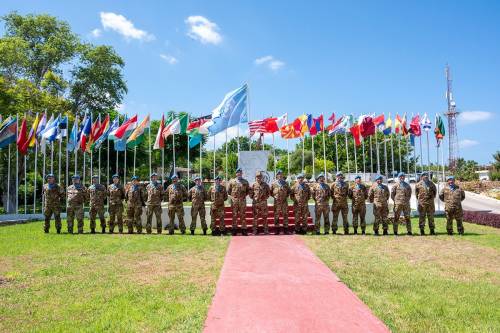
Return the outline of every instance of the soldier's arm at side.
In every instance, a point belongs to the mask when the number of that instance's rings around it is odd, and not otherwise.
[[[462,202],[465,198],[465,191],[461,189],[461,200]]]
[[[444,202],[444,188],[442,189],[441,190],[439,194],[439,199]]]
[[[396,185],[394,185],[391,190],[390,193],[390,198],[394,201],[396,194]]]
[[[372,187],[371,187],[368,192],[368,199],[370,203],[373,203],[374,199],[374,191]]]

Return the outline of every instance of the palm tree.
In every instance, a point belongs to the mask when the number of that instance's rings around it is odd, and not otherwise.
[[[494,161],[493,164],[496,170],[500,171],[500,151],[497,151],[497,152],[493,154]]]

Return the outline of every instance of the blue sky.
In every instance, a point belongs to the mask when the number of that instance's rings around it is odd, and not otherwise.
[[[151,114],[153,118],[160,118],[162,113],[171,109],[206,115],[220,102],[224,94],[245,82],[249,83],[251,100],[250,119],[287,113],[291,119],[303,113],[329,114],[399,113],[414,114],[428,112],[433,120],[435,113],[446,111],[444,65],[449,62],[453,73],[454,95],[458,108],[462,113],[458,123],[461,156],[484,163],[491,161],[491,154],[500,148],[498,130],[500,95],[500,1],[316,1],[312,2],[274,1],[88,1],[82,2],[60,1],[16,1],[4,0],[0,9],[2,15],[14,10],[23,13],[49,13],[69,22],[76,32],[92,43],[112,45],[126,62],[125,75],[130,90],[121,108],[128,113]],[[282,146],[285,142],[277,138],[277,143]]]

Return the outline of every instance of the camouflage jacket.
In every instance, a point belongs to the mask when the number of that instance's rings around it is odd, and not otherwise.
[[[259,202],[266,202],[270,195],[270,189],[269,185],[265,182],[263,180],[260,184],[256,181],[251,187],[250,196],[253,200],[254,203]]]
[[[145,195],[143,187],[140,185],[134,185],[130,184],[126,189],[125,192],[125,196],[127,203],[128,207],[137,207],[144,206],[145,204],[146,195]]]
[[[89,197],[88,196],[88,192],[85,186],[84,186],[80,184],[78,185],[71,185],[67,187],[67,201],[69,206],[73,206],[84,205],[85,202],[88,202]]]
[[[48,183],[43,185],[42,192],[45,207],[60,207],[64,194],[62,187],[57,184],[54,184],[50,187]]]
[[[88,190],[90,197],[90,206],[93,207],[104,207],[105,201],[108,195],[108,192],[105,186],[101,184],[97,184],[95,185],[91,185]]]
[[[271,195],[274,199],[274,203],[286,203],[288,198],[291,193],[291,191],[290,187],[286,181],[284,180],[277,180],[272,184],[271,189]]]
[[[305,183],[301,184],[298,183],[294,184],[291,190],[291,194],[290,196],[292,200],[293,200],[295,205],[303,205],[307,206],[309,200],[311,196],[311,193],[309,185]]]
[[[409,204],[411,197],[412,191],[410,185],[406,182],[398,182],[392,187],[391,192],[391,198],[395,204]]]
[[[154,205],[160,206],[165,196],[165,191],[164,193],[163,185],[159,182],[158,181],[155,185],[151,182],[146,186],[147,198],[146,205],[156,206]]]
[[[109,203],[112,204],[122,204],[122,203],[125,198],[125,191],[122,185],[120,184],[115,185],[114,183],[108,186],[109,199]]]
[[[388,206],[388,202],[390,195],[389,190],[387,186],[383,184],[378,185],[380,184],[375,183],[370,187],[368,195],[369,201],[378,207],[386,207]]]
[[[235,178],[229,181],[228,194],[231,198],[232,200],[236,201],[241,200],[245,200],[247,195],[249,195],[251,191],[249,183],[246,179],[242,178],[239,181],[238,178]]]
[[[447,184],[440,192],[439,196],[440,200],[445,202],[445,210],[456,210],[454,209],[462,210],[461,202],[465,199],[465,193],[460,187],[456,185],[452,188]]]
[[[169,185],[166,191],[167,198],[169,205],[182,205],[183,201],[187,199],[188,194],[186,189],[182,184],[178,183],[174,184]]]
[[[213,204],[215,206],[224,206],[224,202],[228,199],[228,195],[226,189],[223,185],[213,185],[209,190],[210,200]]]
[[[351,198],[353,207],[361,207],[365,206],[365,201],[367,200],[368,196],[368,188],[363,184],[354,184],[349,190],[349,198]]]
[[[347,202],[349,190],[349,186],[347,182],[343,181],[341,182],[335,181],[331,186],[331,194],[333,201],[333,205],[338,206],[347,206]]]
[[[331,190],[327,183],[317,183],[312,186],[312,196],[317,206],[318,205],[327,205],[329,204],[329,200],[331,196]]]
[[[203,185],[197,186],[199,185],[194,185],[189,191],[188,196],[188,200],[192,202],[192,206],[204,206],[204,202],[208,199],[208,196],[204,186]]]
[[[434,204],[434,198],[436,197],[437,191],[436,187],[434,183],[430,181],[425,182],[424,180],[420,180],[415,187],[415,194],[418,201],[421,205],[430,204]]]

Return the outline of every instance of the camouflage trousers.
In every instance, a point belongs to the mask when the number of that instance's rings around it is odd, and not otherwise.
[[[152,223],[153,215],[155,215],[156,221],[156,225],[157,233],[161,235],[162,229],[162,210],[161,205],[148,205],[146,208],[146,232],[151,234],[152,230]]]
[[[382,224],[382,227],[384,231],[388,231],[388,219],[387,221],[389,210],[387,205],[378,206],[380,205],[373,205],[373,211],[375,219],[374,221],[373,230],[377,233],[379,229],[379,225]]]
[[[427,216],[428,223],[430,230],[434,230],[435,229],[434,216],[435,210],[434,203],[430,204],[427,204],[423,205],[419,203],[417,207],[418,208],[419,216],[419,228],[421,229],[425,228],[426,218]]]
[[[134,226],[135,226],[137,233],[142,233],[142,223],[141,218],[143,210],[142,211],[142,206],[128,206],[127,209],[127,223],[128,233],[133,233],[134,231]]]
[[[48,232],[50,228],[50,220],[53,214],[54,217],[56,230],[60,230],[62,226],[60,214],[61,210],[60,207],[55,207],[45,206],[44,211],[45,220],[44,227],[44,231]]]
[[[362,204],[364,205],[355,206],[353,205],[351,209],[353,218],[352,223],[354,228],[358,228],[358,220],[360,221],[360,225],[362,230],[365,230],[366,226],[366,222],[365,218],[366,214],[366,205]]]
[[[71,206],[71,205],[67,207],[67,218],[68,230],[69,232],[73,232],[73,224],[75,217],[77,221],[78,234],[79,233],[83,233],[84,221],[84,212],[83,205],[79,205]]]
[[[295,231],[297,232],[302,230],[302,231],[306,232],[307,230],[307,219],[309,215],[308,205],[307,202],[303,204],[294,204],[295,220]]]
[[[213,204],[210,208],[211,216],[211,221],[210,228],[212,231],[218,228],[221,232],[225,230],[224,213],[224,205],[217,206]]]
[[[169,205],[168,209],[168,213],[169,221],[168,226],[169,232],[174,232],[175,230],[175,224],[174,222],[176,214],[179,222],[179,228],[181,232],[185,232],[186,228],[184,220],[184,212],[183,205],[181,204],[179,205]]]
[[[232,203],[232,227],[235,231],[238,225],[237,221],[239,220],[242,229],[246,229],[247,228],[245,216],[246,204],[246,200],[244,199],[241,199],[237,200],[233,200]]]
[[[196,205],[193,205],[191,209],[191,219],[190,230],[195,230],[196,228],[197,217],[199,214],[202,230],[206,230],[207,228],[206,217],[206,213],[204,204],[200,204]]]
[[[345,231],[349,228],[348,219],[348,206],[346,205],[337,205],[333,204],[332,207],[333,218],[332,219],[332,231],[336,232],[338,228],[338,218],[340,212],[342,216],[343,227]]]
[[[324,231],[326,232],[330,230],[330,222],[329,218],[330,208],[328,203],[324,203],[326,204],[316,204],[315,207],[315,231],[318,232],[320,231],[320,226],[321,218],[323,215],[324,227]]]
[[[457,226],[457,230],[459,234],[463,234],[464,233],[463,220],[463,212],[461,208],[457,208],[453,209],[445,209],[445,213],[447,222],[446,226],[448,234],[453,232],[453,219],[455,219]]]
[[[409,202],[404,204],[395,204],[394,209],[394,214],[393,229],[394,233],[398,232],[399,219],[401,215],[402,214],[403,214],[406,226],[406,228],[408,233],[412,232],[411,222],[410,217],[411,210]]]
[[[110,232],[114,232],[115,222],[116,220],[117,222],[120,233],[121,232],[123,231],[123,204],[119,203],[120,204],[113,204],[113,203],[109,205],[109,224]]]
[[[104,212],[104,207],[102,206],[91,206],[89,210],[90,228],[95,230],[96,226],[96,217],[98,214],[100,221],[100,225],[103,230],[106,226],[106,222]]]
[[[261,222],[264,228],[264,232],[267,233],[268,231],[268,220],[267,222],[268,214],[268,210],[267,201],[264,201],[260,202],[255,202],[252,204],[253,222],[253,231],[256,232],[258,227],[259,221]]]
[[[280,213],[283,218],[283,224],[284,228],[288,228],[288,205],[286,201],[282,203],[274,203],[274,222],[275,226],[279,226],[279,219]]]

